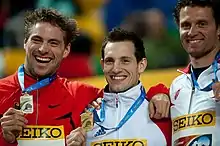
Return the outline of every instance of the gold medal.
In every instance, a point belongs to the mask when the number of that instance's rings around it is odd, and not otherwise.
[[[92,130],[93,128],[93,113],[87,110],[82,114],[81,113],[81,118],[82,128],[87,132]]]
[[[24,94],[20,97],[20,109],[23,113],[28,114],[32,114],[34,110],[33,103],[33,95],[30,95],[26,93]]]

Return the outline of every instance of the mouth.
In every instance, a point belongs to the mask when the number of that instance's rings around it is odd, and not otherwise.
[[[49,63],[52,59],[48,57],[43,57],[35,56],[36,61],[40,63]]]
[[[116,75],[111,75],[110,78],[114,81],[120,81],[125,80],[127,76],[123,75],[118,76],[120,75],[114,76]]]
[[[193,44],[191,45],[200,43],[204,40],[202,39],[194,39],[192,40],[187,40],[187,43],[191,44]]]

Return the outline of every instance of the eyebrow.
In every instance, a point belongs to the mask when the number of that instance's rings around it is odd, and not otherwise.
[[[50,42],[55,41],[59,43],[61,43],[61,41],[57,39],[52,38],[52,39],[47,40]],[[37,38],[43,40],[43,38],[42,37],[38,35],[35,35],[30,38]]]

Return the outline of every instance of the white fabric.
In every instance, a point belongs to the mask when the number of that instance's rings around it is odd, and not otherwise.
[[[177,77],[173,82],[170,89],[171,103],[173,104],[171,107],[171,116],[173,123],[173,127],[178,127],[177,125],[184,128],[173,133],[172,142],[174,146],[174,142],[180,140],[179,143],[184,142],[184,144],[188,143],[188,145],[193,146],[197,144],[199,146],[220,146],[220,104],[213,99],[214,95],[212,90],[208,92],[201,91],[196,88],[193,92],[193,85],[191,75],[187,73],[183,73],[183,74]],[[212,66],[201,73],[197,81],[200,87],[203,88],[210,84],[214,78],[214,74]],[[219,68],[217,72],[218,79],[220,79],[220,73]],[[205,123],[201,120],[206,120]],[[208,124],[209,121],[213,124]],[[220,66],[218,63],[218,69]],[[203,119],[205,117],[208,119]],[[179,120],[179,124],[178,122],[177,118]],[[188,138],[188,140],[183,138]],[[206,139],[209,138],[210,140]]]
[[[148,107],[148,101],[144,99],[144,101],[134,114],[119,130],[115,131],[106,131],[106,134],[96,137],[93,135],[101,128],[95,124],[93,130],[87,133],[87,146],[92,145],[100,145],[101,140],[103,145],[105,145],[107,141],[109,145],[116,145],[117,142],[126,143],[124,144],[133,143],[129,145],[142,144],[137,141],[141,140],[147,146],[166,146],[166,141],[165,137],[159,127],[149,118]],[[105,109],[106,113],[106,118],[102,124],[103,126],[108,127],[116,127],[118,124],[141,93],[140,87],[142,86],[141,83],[136,86],[123,93],[117,93],[119,94],[111,93],[104,93],[104,100],[106,101],[106,105]],[[118,99],[118,108],[116,107],[117,97]],[[99,115],[101,111],[97,111]],[[90,143],[92,142],[98,142],[96,143]],[[117,145],[122,145],[121,143]]]

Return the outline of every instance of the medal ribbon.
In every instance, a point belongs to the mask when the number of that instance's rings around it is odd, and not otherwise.
[[[212,85],[216,82],[218,81],[217,73],[218,69],[218,61],[220,58],[220,53],[217,53],[217,54],[214,61],[213,60],[212,66],[214,73],[214,78],[212,82],[204,88],[200,88],[200,87],[193,72],[192,67],[191,70],[191,75],[193,83],[196,88],[201,91],[211,91],[212,89]]]
[[[56,78],[56,74],[54,74],[54,75],[44,79],[32,85],[25,89],[24,84],[24,73],[25,75],[24,70],[24,65],[21,65],[18,69],[18,78],[20,86],[22,90],[22,93],[29,93],[34,90],[36,90],[48,85],[53,82]]]
[[[103,99],[102,102],[100,114],[100,119],[99,117],[96,111],[97,110],[93,110],[94,116],[94,120],[96,124],[100,127],[101,127],[102,132],[104,130],[117,130],[121,128],[132,116],[140,106],[142,104],[146,97],[146,95],[145,91],[143,87],[141,87],[141,93],[140,95],[130,108],[122,119],[116,127],[108,128],[101,125],[101,124],[105,119],[105,102]],[[96,135],[94,136],[96,136],[100,135],[96,133]]]

